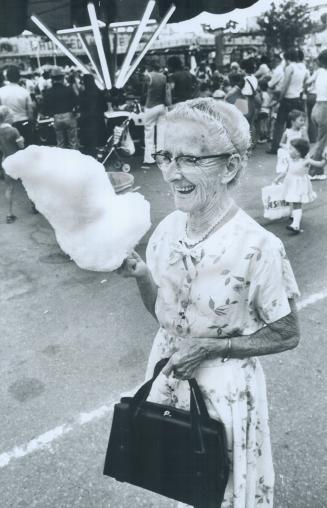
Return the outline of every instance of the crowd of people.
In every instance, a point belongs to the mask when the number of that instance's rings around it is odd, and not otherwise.
[[[60,147],[76,149],[97,158],[108,136],[104,115],[108,108],[127,109],[126,98],[131,96],[139,101],[144,111],[144,150],[143,167],[147,168],[155,164],[152,154],[163,144],[161,122],[166,112],[177,104],[197,97],[204,98],[208,97],[235,105],[249,122],[252,139],[252,148],[258,143],[270,143],[266,150],[268,154],[278,154],[276,173],[283,173],[292,159],[289,155],[289,147],[292,140],[301,137],[314,144],[306,159],[310,180],[326,180],[324,170],[327,158],[327,127],[325,111],[327,102],[327,51],[322,51],[317,60],[306,63],[302,49],[291,48],[282,55],[275,53],[270,59],[265,55],[232,62],[221,71],[204,61],[191,71],[178,56],[169,57],[164,67],[159,59],[151,58],[137,71],[124,90],[113,90],[109,93],[98,88],[91,74],[82,75],[78,70],[55,67],[42,73],[36,71],[24,76],[16,65],[9,66],[0,76],[0,105],[9,108],[10,112],[4,110],[0,115],[0,124],[11,125],[16,131],[2,127],[0,141],[3,157],[22,147],[12,143],[5,146],[10,131],[13,140],[21,136],[26,147],[30,144],[56,144]],[[50,118],[53,126],[47,133],[51,135],[44,141],[39,135],[42,118]],[[7,221],[12,222],[15,217],[12,212],[12,198],[10,198]],[[7,195],[12,197],[12,192],[8,190]]]
[[[306,136],[310,143],[316,143],[311,158],[320,164],[312,164],[310,170],[310,178],[322,180],[327,178],[324,172],[324,149],[327,144],[327,127],[324,112],[326,105],[327,73],[327,51],[322,51],[317,60],[306,63],[302,49],[290,48],[284,55],[275,53],[269,60],[266,55],[259,58],[250,57],[240,62],[233,62],[222,72],[204,62],[201,63],[195,73],[191,73],[189,68],[183,66],[178,56],[168,59],[167,68],[162,68],[155,62],[150,62],[145,71],[147,88],[145,107],[145,164],[150,164],[154,162],[150,155],[154,145],[154,127],[157,126],[157,146],[161,146],[160,123],[165,107],[196,97],[212,97],[216,100],[223,100],[236,106],[249,121],[252,137],[252,148],[257,143],[271,143],[266,153],[277,154],[285,129],[291,127],[291,119],[289,115],[293,110],[302,111],[304,116]]]
[[[67,72],[61,67],[54,67],[50,73],[46,70],[41,76],[39,72],[23,77],[18,67],[13,65],[7,68],[0,87],[0,104],[10,107],[13,117],[13,126],[17,128],[25,140],[25,145],[42,143],[38,135],[39,120],[44,117],[53,119],[55,136],[52,141],[59,146],[74,149],[78,148],[87,154],[96,156],[96,146],[101,146],[105,142],[104,113],[107,109],[107,104],[104,92],[99,90],[91,74],[82,75],[78,71],[72,70]]]

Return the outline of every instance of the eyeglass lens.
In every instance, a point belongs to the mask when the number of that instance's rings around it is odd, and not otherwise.
[[[178,167],[185,166],[189,167],[193,167],[197,164],[197,160],[196,157],[186,156],[179,156],[175,158],[170,157],[166,154],[156,154],[155,156],[155,160],[158,165],[162,167],[166,167],[170,165],[173,160],[177,166]]]

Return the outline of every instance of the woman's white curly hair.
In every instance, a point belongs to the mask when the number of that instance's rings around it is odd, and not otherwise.
[[[210,135],[209,144],[214,147],[216,143],[224,147],[224,153],[238,154],[241,160],[240,169],[237,176],[231,183],[235,183],[247,159],[247,152],[251,144],[251,138],[249,124],[241,112],[234,106],[223,101],[217,101],[211,98],[198,98],[179,103],[164,117],[167,122],[179,121],[183,119],[193,121],[206,127]]]

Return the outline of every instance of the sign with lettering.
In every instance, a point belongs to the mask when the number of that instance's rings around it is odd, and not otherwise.
[[[273,184],[268,186],[267,186],[262,189],[262,200],[264,208],[264,217],[271,220],[279,219],[290,215],[290,204],[284,200],[284,196],[285,192],[283,184],[279,185]]]
[[[23,35],[18,37],[4,38],[0,38],[0,58],[4,58],[22,56],[27,56],[31,57],[35,56],[52,56],[55,54],[62,54],[56,48],[52,41],[47,38],[33,35]],[[72,34],[73,35],[63,35],[58,37],[75,55],[84,54],[84,51],[80,41],[76,35]],[[90,34],[86,36],[88,42],[92,43],[93,39],[92,35]]]

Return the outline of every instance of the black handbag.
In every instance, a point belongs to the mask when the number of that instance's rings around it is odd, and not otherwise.
[[[154,381],[167,359],[157,364],[153,378],[142,386],[133,397],[123,397],[119,403],[115,405],[111,431],[104,468],[104,474],[122,482],[129,483],[199,508],[219,508],[222,502],[228,478],[229,466],[225,429],[222,422],[210,418],[201,392],[195,379],[189,379],[190,393],[190,412],[172,407],[146,401]]]

